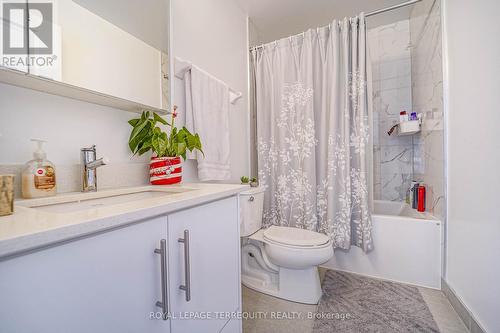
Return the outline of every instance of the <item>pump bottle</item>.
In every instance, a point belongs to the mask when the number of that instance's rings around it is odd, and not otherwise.
[[[31,141],[36,142],[37,148],[33,154],[33,159],[25,164],[22,171],[22,196],[27,199],[53,196],[57,194],[56,177],[56,173],[54,164],[48,160],[45,152],[43,149],[43,144],[45,141],[37,139],[31,139]]]

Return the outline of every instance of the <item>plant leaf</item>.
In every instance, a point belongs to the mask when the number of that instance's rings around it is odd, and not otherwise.
[[[201,140],[198,134],[196,133],[194,136],[194,142],[193,149],[195,149],[199,150],[202,154],[204,156],[205,156],[202,148]]]
[[[135,127],[137,124],[141,119],[139,118],[135,119],[132,119],[127,122],[133,127]]]
[[[159,147],[160,151],[159,152],[159,156],[165,156],[168,148],[168,144],[164,137],[160,136],[159,139]]]
[[[173,123],[169,123],[155,112],[143,111],[140,118],[127,121],[133,128],[130,135],[129,142],[129,147],[134,154],[142,155],[149,151],[153,151],[158,157],[169,156],[173,157],[180,156],[185,160],[187,151],[199,150],[203,155],[201,140],[198,134],[192,134],[185,126],[180,129],[173,127]],[[169,134],[163,131],[161,127],[156,126],[157,122],[172,127]]]
[[[156,113],[154,111],[153,116],[154,121],[159,122],[165,125],[169,125],[169,123],[164,119]]]
[[[146,118],[144,121],[141,117],[141,119],[136,125],[133,129],[130,136],[129,141],[130,141],[134,140],[137,135],[147,126],[150,125],[149,120],[148,122]]]
[[[151,142],[153,151],[157,154],[156,155],[160,157],[159,152],[160,154],[160,142],[159,144],[160,139],[159,135],[155,134],[154,133]]]
[[[180,142],[177,144],[177,148],[176,153],[181,156],[185,159],[186,151],[186,143],[184,142]]]
[[[138,148],[136,153],[140,156],[149,151],[153,148],[152,147],[151,139],[147,141],[146,141],[139,147]]]
[[[144,128],[142,131],[131,140],[129,142],[129,147],[131,151],[135,154],[138,147],[141,142],[147,138],[149,131],[149,129],[148,128]]]

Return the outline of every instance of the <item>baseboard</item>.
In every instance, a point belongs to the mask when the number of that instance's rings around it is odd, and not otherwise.
[[[448,299],[452,306],[459,316],[464,323],[468,330],[472,333],[487,333],[480,325],[472,313],[465,305],[461,300],[456,294],[454,290],[450,287],[444,279],[442,279],[441,284],[443,292]]]

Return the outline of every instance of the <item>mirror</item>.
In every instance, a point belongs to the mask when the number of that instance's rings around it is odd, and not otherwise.
[[[169,102],[169,0],[42,0],[15,1],[3,0],[2,49],[2,66],[24,72],[30,75],[56,81],[102,94],[112,96],[156,109],[167,109]]]

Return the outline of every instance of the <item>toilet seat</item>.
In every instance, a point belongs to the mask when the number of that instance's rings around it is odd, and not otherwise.
[[[305,249],[316,249],[331,246],[331,241],[328,236],[316,232],[303,229],[279,226],[272,226],[265,230],[264,230],[262,235],[265,242],[285,247]]]

